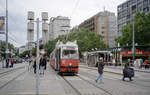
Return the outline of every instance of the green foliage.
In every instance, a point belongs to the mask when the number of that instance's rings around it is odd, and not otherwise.
[[[30,51],[25,51],[18,56],[22,58],[27,56],[26,55],[30,56],[29,55]]]
[[[1,56],[5,58],[6,45],[5,41],[0,41],[0,50]],[[10,52],[12,49],[13,53],[16,53],[15,49],[13,45],[14,44],[8,43],[8,48]],[[10,53],[9,56],[11,56]]]
[[[58,40],[62,41],[66,39],[67,38],[69,39],[67,40],[72,41],[78,40],[77,41],[77,43],[79,47],[79,53],[82,54],[80,53],[86,51],[90,51],[90,50],[95,48],[100,49],[106,48],[107,47],[102,40],[102,36],[97,34],[93,32],[89,32],[88,30],[84,29],[75,29],[70,33],[69,32],[68,37],[66,36],[68,35],[64,35],[60,36],[54,40],[52,41],[48,41],[50,42],[46,43],[44,47],[48,55],[52,52],[55,47],[55,45]]]
[[[146,15],[145,13],[137,13],[134,19],[135,33],[135,43],[138,43],[138,45],[150,45],[150,41],[149,36],[150,38],[150,13]],[[122,28],[121,33],[122,31],[122,36],[115,39],[115,40],[118,44],[119,42],[121,46],[123,46],[127,44],[127,42],[129,46],[130,45],[132,44],[132,34],[133,26],[133,22],[128,25]]]
[[[55,40],[49,41],[47,41],[49,42],[44,45],[44,48],[46,52],[47,56],[49,56],[51,52],[52,52],[55,47],[55,45],[57,41],[56,38]]]

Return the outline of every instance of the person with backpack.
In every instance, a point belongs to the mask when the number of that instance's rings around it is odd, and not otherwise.
[[[129,78],[130,80],[131,81],[132,81],[132,77],[134,77],[134,69],[129,67],[129,64],[130,60],[128,60],[128,61],[125,65],[123,71],[123,76],[122,80],[125,81],[125,78]]]
[[[102,56],[100,59],[99,57],[98,67],[98,71],[99,75],[97,79],[96,80],[95,79],[96,83],[100,80],[101,83],[103,83],[102,79],[103,75],[104,64]]]

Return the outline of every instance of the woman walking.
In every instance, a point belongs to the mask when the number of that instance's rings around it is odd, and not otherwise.
[[[96,78],[96,82],[98,82],[100,78],[100,82],[104,82],[102,80],[103,75],[103,71],[104,67],[103,59],[102,56],[99,60],[98,65],[98,71],[99,75],[97,79]]]

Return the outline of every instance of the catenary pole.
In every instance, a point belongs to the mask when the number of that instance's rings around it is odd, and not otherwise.
[[[40,23],[39,19],[38,17],[36,22],[37,24],[37,55],[36,64],[37,62],[36,67],[36,95],[39,95],[39,91],[40,87],[39,89],[40,85],[39,74],[39,21]]]
[[[5,49],[6,55],[5,54],[6,57],[6,61],[8,58],[8,1],[6,0],[6,51]]]

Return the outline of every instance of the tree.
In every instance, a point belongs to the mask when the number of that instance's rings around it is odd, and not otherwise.
[[[26,57],[27,54],[29,57],[30,51],[25,51],[18,56],[22,58]]]
[[[134,18],[135,34],[135,43],[138,43],[138,45],[150,45],[150,39],[149,41],[150,33],[150,26],[149,28],[150,24],[150,13],[146,15],[145,13],[137,13],[135,17]],[[118,44],[119,42],[121,46],[123,46],[127,44],[132,45],[132,36],[133,22],[130,23],[130,24],[122,28],[121,33],[122,31],[122,36],[115,39],[115,40]]]
[[[69,39],[67,40],[72,41],[73,41],[77,40],[77,43],[79,47],[79,53],[81,54],[82,52],[89,51],[92,49],[98,48],[96,49],[102,49],[107,47],[104,43],[102,39],[102,36],[97,34],[94,32],[90,32],[86,29],[75,29],[70,33],[69,32],[68,37],[66,36],[68,35],[64,35],[60,36],[54,40],[52,41],[50,41],[44,46],[47,53],[50,54],[53,50],[55,47],[55,45],[58,40],[62,41],[66,39],[67,38]]]
[[[5,58],[6,45],[6,42],[4,41],[0,41],[0,50],[1,56]],[[13,53],[16,53],[15,49],[13,45],[14,44],[8,43],[8,48],[10,52],[12,49]],[[11,56],[11,54],[8,55]]]

